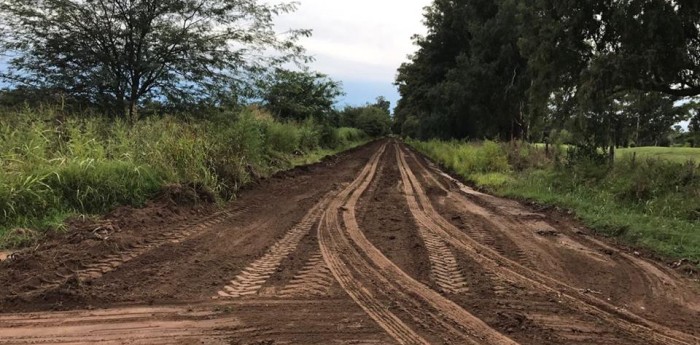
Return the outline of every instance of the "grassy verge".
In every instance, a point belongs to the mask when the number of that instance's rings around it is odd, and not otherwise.
[[[604,235],[616,238],[633,246],[647,248],[669,258],[680,259],[700,260],[700,167],[694,162],[676,162],[666,159],[638,157],[634,160],[623,156],[613,167],[587,162],[567,162],[559,156],[546,154],[542,149],[524,144],[474,143],[432,141],[428,142],[409,141],[413,147],[480,187],[502,196],[531,200],[545,204],[554,205],[573,210],[588,226]]]
[[[208,121],[188,121],[180,118],[164,117],[146,119],[132,126],[121,122],[92,116],[67,117],[51,107],[46,109],[0,110],[0,248],[16,247],[30,243],[48,229],[60,229],[65,218],[77,214],[100,214],[120,205],[138,206],[153,197],[167,185],[176,184],[196,186],[198,190],[208,190],[220,200],[232,199],[242,186],[256,179],[330,154],[367,140],[366,135],[359,130],[330,128],[310,121],[302,123],[280,123],[264,112],[253,108]]]
[[[312,164],[320,162],[326,157],[366,144],[370,138],[361,130],[354,128],[337,128],[337,135],[336,140],[332,147],[333,148],[321,147],[307,153],[293,157],[291,161],[294,166],[299,166]]]

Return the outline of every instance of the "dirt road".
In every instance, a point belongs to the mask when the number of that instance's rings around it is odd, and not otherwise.
[[[209,206],[185,207],[163,201],[140,210],[121,210],[98,222],[77,223],[73,232],[53,238],[39,247],[9,257],[0,267],[0,331],[0,344],[123,344],[616,344],[700,344],[700,289],[696,280],[594,236],[567,217],[550,210],[537,210],[516,202],[479,193],[458,182],[397,141],[380,141],[341,155],[323,163],[282,174],[244,192],[240,198],[222,211]]]

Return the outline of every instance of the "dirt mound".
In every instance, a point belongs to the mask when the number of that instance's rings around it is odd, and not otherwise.
[[[80,303],[81,287],[82,283],[76,273],[91,263],[107,256],[125,251],[153,241],[168,231],[172,224],[194,221],[217,210],[217,206],[208,201],[212,200],[207,194],[190,187],[168,186],[161,194],[159,199],[148,203],[142,208],[120,207],[102,217],[96,218],[80,216],[68,219],[65,224],[66,231],[50,232],[42,239],[30,247],[13,252],[11,256],[0,263],[0,282],[13,282],[0,292],[0,298],[6,301],[6,306],[20,306],[35,300],[41,300],[43,304],[54,309],[59,309]]]

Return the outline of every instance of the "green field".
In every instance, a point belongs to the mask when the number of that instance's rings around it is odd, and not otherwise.
[[[700,148],[680,147],[638,147],[634,148],[621,148],[617,149],[617,154],[619,159],[631,159],[636,152],[637,156],[637,159],[648,159],[646,158],[661,159],[678,163],[684,163],[690,161],[700,163]],[[538,143],[532,145],[538,148],[544,148],[546,144]],[[565,149],[569,147],[568,145],[562,145],[561,148]]]
[[[638,159],[653,158],[658,159],[662,159],[675,162],[684,163],[691,160],[697,163],[700,163],[700,148],[670,147],[639,147],[637,148],[631,148],[619,149],[620,158],[630,158],[636,153]]]

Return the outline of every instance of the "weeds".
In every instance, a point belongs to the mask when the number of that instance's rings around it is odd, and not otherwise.
[[[300,123],[282,123],[274,121],[270,115],[256,108],[247,109],[237,114],[230,114],[214,121],[192,123],[182,119],[170,117],[148,118],[130,126],[123,122],[90,116],[67,117],[52,108],[15,110],[0,110],[0,247],[21,245],[36,238],[33,231],[19,229],[45,230],[58,227],[70,214],[100,214],[118,205],[140,205],[158,193],[165,185],[174,184],[203,186],[224,200],[232,199],[241,187],[253,180],[293,166],[301,161],[300,156],[316,159],[367,139],[359,130],[329,128],[311,121]]]

